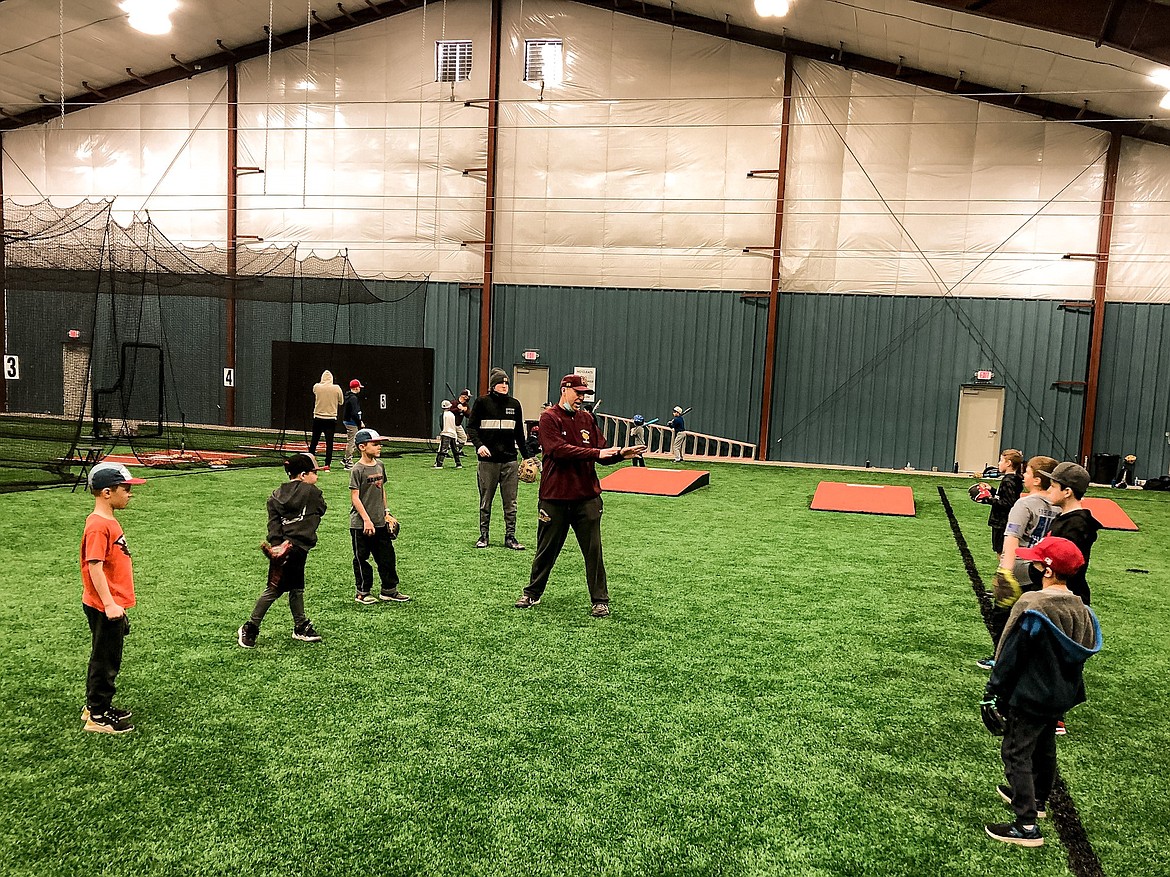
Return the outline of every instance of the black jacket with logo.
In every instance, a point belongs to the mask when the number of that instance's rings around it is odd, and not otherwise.
[[[517,460],[517,449],[526,458],[532,455],[524,451],[525,439],[523,413],[519,402],[514,397],[491,392],[476,399],[467,421],[466,430],[469,440],[475,448],[487,447],[490,452],[489,461],[495,463],[507,463]]]
[[[273,491],[267,503],[268,517],[268,543],[278,545],[287,540],[308,552],[317,544],[317,532],[321,518],[327,509],[323,494],[317,486],[298,480],[290,480]]]

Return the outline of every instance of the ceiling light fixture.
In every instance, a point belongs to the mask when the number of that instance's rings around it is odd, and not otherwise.
[[[783,17],[787,15],[790,10],[790,0],[755,0],[754,5],[756,13],[761,17]]]
[[[177,0],[124,0],[119,5],[122,10],[128,14],[130,27],[149,35],[163,35],[169,33],[172,28],[170,16],[178,6]]]
[[[1161,101],[1159,105],[1161,109],[1170,110],[1170,92],[1168,92]]]
[[[1170,70],[1166,69],[1157,69],[1148,75],[1148,79],[1154,83],[1165,88],[1170,89]]]

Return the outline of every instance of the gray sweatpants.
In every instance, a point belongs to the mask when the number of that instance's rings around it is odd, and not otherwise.
[[[496,463],[481,458],[478,463],[477,478],[480,496],[480,536],[487,539],[489,532],[492,505],[498,485],[502,497],[505,525],[505,537],[515,538],[517,521],[517,502],[519,462]]]

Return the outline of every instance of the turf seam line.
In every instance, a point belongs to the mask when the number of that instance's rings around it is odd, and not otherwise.
[[[1055,778],[1049,802],[1052,820],[1061,842],[1067,850],[1069,871],[1076,877],[1104,877],[1102,866],[1088,838],[1074,801],[1058,769]],[[941,484],[937,489],[961,557],[980,607],[981,615],[990,633],[992,602],[982,580],[944,488]]]

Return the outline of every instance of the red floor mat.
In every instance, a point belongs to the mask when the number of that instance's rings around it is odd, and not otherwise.
[[[1105,529],[1130,531],[1136,531],[1140,529],[1123,509],[1112,499],[1100,498],[1084,498],[1081,503]]]
[[[709,472],[696,470],[678,470],[643,467],[624,466],[601,480],[601,485],[604,491],[669,496],[679,496],[709,484]]]
[[[845,483],[821,481],[817,487],[810,508],[817,510],[907,516],[916,516],[913,492],[910,487]]]

